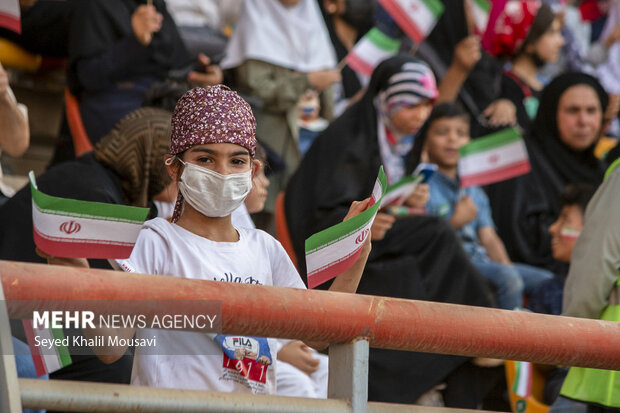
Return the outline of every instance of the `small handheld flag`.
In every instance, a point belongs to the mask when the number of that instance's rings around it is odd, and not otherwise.
[[[432,30],[444,10],[444,6],[440,0],[379,0],[380,3],[392,17],[404,32],[416,43],[420,44]]]
[[[373,189],[368,209],[353,218],[346,220],[309,237],[305,242],[306,264],[307,269],[308,287],[313,288],[334,278],[351,267],[357,261],[366,240],[370,233],[370,229],[381,204],[383,196],[387,187],[387,180],[382,166]]]
[[[19,34],[21,33],[20,6],[18,0],[4,0],[0,2],[0,27],[2,27],[13,31]]]
[[[458,172],[462,188],[485,185],[513,178],[530,172],[531,168],[525,144],[521,136],[513,127],[477,139],[459,149],[460,160],[459,158]]]
[[[433,164],[420,163],[412,175],[403,177],[401,180],[389,186],[384,193],[381,205],[382,208],[390,206],[399,206],[403,204],[408,197],[409,197],[419,184],[426,183],[437,169],[437,166]]]
[[[377,65],[382,61],[394,55],[398,52],[400,45],[400,40],[392,38],[375,27],[373,28],[361,38],[346,57],[346,62],[352,69],[361,74],[366,76],[370,76]]]
[[[68,342],[64,335],[62,328],[34,328],[32,320],[22,320],[22,322],[34,364],[36,373],[39,377],[46,374],[52,373],[71,364],[72,362],[67,346],[62,343]],[[39,344],[44,341],[53,344],[44,346]],[[36,335],[39,343],[35,339]]]
[[[140,229],[148,214],[149,209],[120,205],[75,200],[46,195],[38,190],[33,171],[29,175],[31,184],[33,213],[33,235],[36,246],[44,252],[52,256],[70,258],[95,258],[108,259],[129,257],[137,238]]]
[[[475,27],[475,31],[479,36],[483,36],[486,31],[489,20],[491,6],[488,0],[467,0],[467,4],[472,15]]]

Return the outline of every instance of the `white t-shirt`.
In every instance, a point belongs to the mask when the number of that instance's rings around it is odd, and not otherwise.
[[[240,239],[236,242],[214,242],[184,229],[159,217],[146,222],[141,230],[131,256],[117,262],[125,271],[141,273],[169,275],[177,277],[297,288],[305,289],[303,282],[280,243],[268,234],[260,230],[237,227]],[[136,355],[134,359],[131,384],[158,387],[209,390],[229,392],[275,393],[275,364],[278,347],[277,340],[269,338],[231,336],[192,332],[184,332],[153,329],[137,330],[136,339],[157,337],[158,355]],[[243,350],[252,354],[243,361],[247,375],[243,376],[235,366],[237,361],[228,359],[217,340],[230,351]]]

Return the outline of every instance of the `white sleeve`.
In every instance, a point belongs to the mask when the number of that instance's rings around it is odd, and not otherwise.
[[[306,289],[306,287],[302,280],[300,275],[281,244],[276,240],[272,238],[273,241],[270,245],[270,249],[269,253],[271,262],[271,266],[273,273],[273,285],[276,286],[287,287],[301,289]]]
[[[143,228],[140,232],[131,254],[129,258],[116,260],[117,265],[125,272],[132,272],[146,274],[161,274],[164,262],[164,257],[169,256],[166,252],[167,244],[161,235],[149,228]]]

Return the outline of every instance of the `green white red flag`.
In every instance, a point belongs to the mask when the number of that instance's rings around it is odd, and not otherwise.
[[[485,185],[516,177],[531,172],[530,163],[525,144],[521,136],[515,129],[511,128],[503,130],[473,141],[459,149],[460,158],[458,168],[460,182],[462,188]]]
[[[18,33],[21,33],[20,8],[18,0],[4,0],[0,2],[0,27],[4,27]]]
[[[149,209],[128,206],[75,200],[46,195],[38,190],[32,170],[29,175],[31,184],[33,213],[33,235],[35,243],[39,249],[50,255],[59,257],[112,259],[129,257],[137,238],[140,229],[148,214]]]
[[[444,10],[444,6],[440,0],[379,0],[379,2],[408,36],[417,43],[421,43],[433,28]]]
[[[357,260],[368,236],[373,222],[382,202],[382,199],[387,187],[387,179],[382,167],[381,167],[371,195],[369,206],[366,210],[354,217],[335,225],[309,237],[305,242],[306,263],[307,271],[308,287],[313,288],[334,278],[351,267]]]
[[[485,0],[466,0],[470,11],[473,18],[476,34],[482,36],[486,31],[489,20],[491,5],[489,1]]]
[[[370,76],[377,65],[382,61],[398,53],[401,41],[391,37],[374,27],[361,38],[346,57],[346,63],[355,71],[366,76]]]
[[[26,336],[34,364],[37,376],[40,376],[51,373],[71,364],[72,362],[67,346],[62,344],[65,337],[62,328],[44,328],[34,327],[31,320],[22,320]],[[54,339],[54,345],[41,345],[42,342],[51,343]],[[34,339],[38,335],[38,341]]]
[[[406,176],[397,182],[389,186],[385,191],[381,205],[381,208],[392,206],[401,206],[405,201],[413,192],[420,183],[424,183],[428,181],[432,175],[437,169],[437,164],[420,163],[412,175]]]
[[[515,377],[512,390],[514,393],[520,397],[525,398],[531,395],[532,369],[531,362],[517,361],[515,363]]]

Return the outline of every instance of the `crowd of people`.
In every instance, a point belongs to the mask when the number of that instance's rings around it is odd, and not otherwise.
[[[436,172],[407,196],[401,208],[379,210],[357,262],[320,289],[513,310],[529,306],[530,311],[620,321],[615,284],[620,274],[618,162],[620,131],[620,0],[523,0],[493,1],[487,31],[480,32],[470,0],[442,0],[445,9],[423,43],[413,44],[386,10],[374,0],[96,0],[22,2],[23,34],[0,33],[31,52],[66,57],[66,84],[78,101],[81,117],[94,152],[61,162],[62,155],[37,179],[40,190],[53,196],[151,208],[130,258],[117,261],[56,258],[36,249],[32,234],[32,205],[29,185],[14,194],[3,189],[0,219],[0,259],[125,270],[131,272],[213,280],[226,273],[252,275],[253,283],[306,289],[305,239],[366,210],[380,165],[391,185],[412,174],[421,162],[436,164]],[[321,397],[327,396],[327,344],[254,337],[254,360],[264,365],[265,380],[226,367],[226,360],[244,359],[226,346],[230,335],[124,329],[115,333],[128,337],[157,335],[161,342],[181,341],[188,349],[203,348],[203,355],[134,355],[130,347],[114,356],[76,355],[72,364],[51,374],[51,378],[122,383],[147,386]],[[468,408],[506,408],[491,396],[506,393],[502,361],[379,349],[370,349],[368,400]],[[458,174],[459,150],[469,142],[511,127],[523,137],[531,172],[482,187],[462,187]],[[620,399],[612,394],[613,375],[596,370],[549,367],[545,402],[557,411],[592,412],[620,410]],[[27,111],[19,108],[0,65],[0,149],[19,157],[28,145]],[[346,56],[372,27],[400,41],[400,51],[378,63],[369,78],[347,66]],[[294,256],[290,257],[274,236],[275,199],[281,196]],[[11,325],[16,346],[27,340],[20,323]],[[55,36],[46,37],[43,27],[55,27]]]

